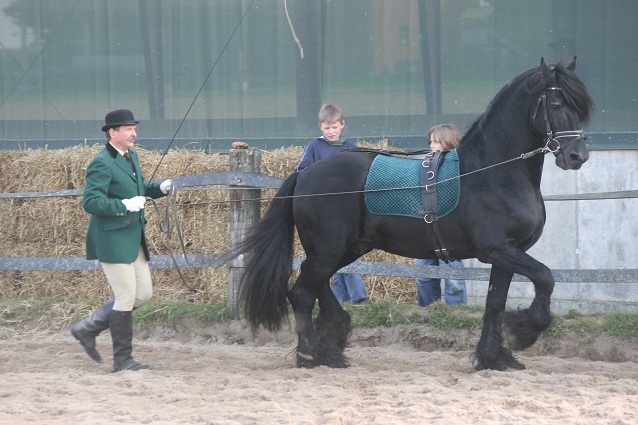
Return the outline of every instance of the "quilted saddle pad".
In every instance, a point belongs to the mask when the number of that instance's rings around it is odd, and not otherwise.
[[[423,218],[423,209],[421,191],[422,160],[384,155],[377,155],[373,161],[368,174],[365,186],[365,202],[370,213],[378,215],[391,215]],[[458,152],[454,150],[446,153],[438,171],[436,188],[439,211],[439,218],[446,216],[458,206],[460,195],[460,166]]]

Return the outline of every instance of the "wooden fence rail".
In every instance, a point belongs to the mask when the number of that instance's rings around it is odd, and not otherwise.
[[[260,161],[257,150],[231,150],[231,171],[180,177],[172,179],[180,190],[198,190],[205,186],[230,186],[232,200],[255,204],[250,207],[242,207],[239,211],[231,209],[231,246],[241,239],[247,229],[258,220],[260,189],[266,188],[273,189],[278,188],[283,180],[279,178],[260,174],[250,170],[259,171]],[[381,276],[446,278],[485,281],[489,281],[489,268],[475,268],[469,267],[457,268],[390,263],[357,261],[341,270],[342,272]],[[81,257],[34,257],[28,258],[0,257],[0,270],[95,270],[100,268],[98,261],[89,261]],[[638,283],[638,269],[552,269],[555,282],[590,283]],[[229,308],[235,308],[236,287],[241,275],[244,260],[240,257],[228,262],[229,253],[217,253],[213,254],[188,254],[188,262],[194,268],[219,267],[230,268],[228,296]],[[547,201],[613,199],[638,197],[638,191],[626,191],[594,194],[550,196],[544,199]],[[0,198],[24,198],[82,196],[82,189],[56,191],[17,193],[0,193]],[[169,255],[153,255],[150,264],[151,268],[172,268],[173,264]],[[190,267],[185,258],[180,254],[177,258],[178,265],[183,268]],[[294,270],[298,269],[303,258],[297,257],[293,264]],[[528,278],[516,274],[512,280],[526,282]]]
[[[416,278],[421,277],[460,279],[482,281],[488,281],[490,269],[466,267],[458,268],[393,263],[357,261],[339,271],[346,273],[353,273],[369,275]],[[101,268],[97,260],[87,260],[82,257],[32,257],[28,258],[8,257],[0,257],[0,271],[42,271],[97,270]],[[620,283],[638,283],[638,270],[634,269],[551,269],[556,282],[586,283],[591,282]],[[177,255],[176,261],[180,268],[200,268],[215,267],[224,268],[229,267],[242,268],[244,263],[241,257],[228,262],[229,253],[216,253],[212,254],[188,254],[188,264],[182,255]],[[150,268],[166,269],[174,267],[169,255],[152,255],[150,263]],[[304,257],[295,257],[292,268],[297,271]],[[512,281],[529,282],[527,278],[521,275],[515,274]]]

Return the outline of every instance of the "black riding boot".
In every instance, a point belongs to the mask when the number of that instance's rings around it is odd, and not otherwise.
[[[103,331],[109,328],[110,316],[115,300],[113,299],[106,303],[90,316],[73,326],[70,331],[74,338],[78,340],[90,358],[97,362],[101,362],[101,356],[96,349],[96,337]]]
[[[143,369],[150,369],[149,365],[137,363],[132,356],[132,311],[122,311],[112,310],[110,316],[110,330],[113,344],[114,366],[113,372],[118,372],[124,370],[130,370],[135,371]]]

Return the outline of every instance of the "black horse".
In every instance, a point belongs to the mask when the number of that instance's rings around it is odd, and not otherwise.
[[[552,322],[550,303],[554,282],[550,269],[525,253],[540,238],[545,222],[545,210],[540,187],[545,152],[552,152],[559,168],[578,170],[589,156],[581,128],[589,122],[594,103],[575,71],[575,57],[571,63],[548,66],[542,58],[540,66],[521,74],[503,87],[465,135],[457,151],[460,162],[460,202],[452,212],[436,221],[436,237],[432,236],[432,224],[423,219],[370,213],[365,202],[364,187],[372,162],[381,152],[344,151],[316,163],[302,172],[290,175],[284,182],[263,218],[244,241],[238,253],[246,254],[245,273],[238,293],[253,330],[262,325],[271,331],[279,329],[287,313],[287,298],[293,307],[298,337],[296,358],[298,367],[348,367],[343,352],[351,332],[350,315],[342,309],[329,287],[329,279],[338,270],[374,249],[412,258],[437,258],[436,251],[444,247],[451,257],[459,259],[474,258],[492,265],[481,337],[472,358],[475,369],[525,369],[509,350],[529,348]],[[529,308],[505,313],[508,292],[514,272],[528,277],[535,287],[535,297]],[[306,255],[295,283],[290,287],[295,226]],[[319,310],[313,325],[312,314],[317,299]],[[504,345],[504,334],[509,348]]]

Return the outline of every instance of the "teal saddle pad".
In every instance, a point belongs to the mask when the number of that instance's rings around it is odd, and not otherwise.
[[[422,159],[416,159],[381,155],[377,155],[373,161],[368,174],[365,186],[365,202],[370,213],[378,215],[391,215],[423,218],[423,210],[421,188]],[[454,150],[446,153],[438,172],[436,189],[439,214],[439,218],[446,216],[458,206],[460,195],[460,166],[458,152]]]

